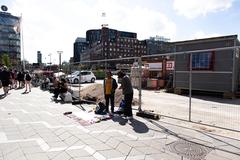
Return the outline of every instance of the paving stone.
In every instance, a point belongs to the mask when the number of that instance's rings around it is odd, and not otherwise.
[[[113,138],[111,138],[105,143],[108,145],[113,148],[116,148],[120,143],[120,141]]]
[[[117,158],[125,156],[120,152],[115,150],[105,150],[103,151],[99,151],[100,154],[104,156],[104,157],[108,159],[111,158]]]
[[[103,143],[97,143],[99,144],[94,144],[88,145],[88,146],[97,151],[108,150],[112,149],[110,146]]]
[[[185,158],[173,153],[165,152],[163,153],[154,154],[146,155],[146,158],[144,159],[149,160],[185,160]]]
[[[64,147],[68,147],[67,146],[64,142],[60,141],[62,142],[49,142],[47,143],[51,149],[52,148]]]
[[[60,152],[60,153],[54,156],[51,160],[70,160],[72,157],[68,154],[65,152]]]
[[[19,158],[20,157],[25,157],[23,152],[19,149],[17,149],[15,150],[4,154],[4,159],[10,159],[14,160]]]
[[[230,153],[218,150],[214,150],[211,152],[209,152],[220,157],[228,158],[232,160],[239,160],[240,158],[240,154],[237,155],[233,153]]]
[[[30,147],[21,147],[21,148],[25,155],[37,153],[40,153],[44,151],[38,146],[32,146]]]
[[[131,141],[125,141],[124,143],[132,147],[138,147],[149,146],[146,144],[142,142],[144,141],[129,140]]]
[[[136,155],[134,156],[130,155],[125,159],[128,160],[145,160],[145,155],[141,154],[143,155]]]
[[[161,153],[161,151],[156,149],[152,147],[136,147],[134,148],[145,154],[152,154]]]
[[[94,137],[101,141],[102,142],[107,142],[111,137],[109,135],[101,134],[96,136],[95,134],[92,134],[93,136]]]
[[[48,159],[53,159],[54,158],[63,152],[61,151],[53,151],[49,152],[46,152],[46,155],[50,158]]]
[[[69,160],[97,160],[93,157],[74,157],[76,158],[72,158]]]
[[[128,145],[124,143],[120,143],[117,147],[116,150],[120,152],[124,155],[128,155],[131,151],[132,147],[131,147]]]
[[[92,139],[81,139],[81,141],[85,144],[89,145],[94,144],[98,144],[102,142],[100,141],[99,140],[95,138],[90,138]]]
[[[27,154],[26,157],[28,160],[50,160],[46,153],[37,153],[33,154]]]
[[[78,149],[76,150],[68,150],[66,151],[70,156],[74,158],[77,157],[85,157],[90,156],[92,155],[85,150],[83,149]]]

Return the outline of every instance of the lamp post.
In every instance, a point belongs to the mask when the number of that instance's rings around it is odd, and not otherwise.
[[[52,54],[51,53],[47,55],[50,57],[49,70],[51,70],[51,56]]]

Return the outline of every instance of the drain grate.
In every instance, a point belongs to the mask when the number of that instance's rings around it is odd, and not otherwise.
[[[189,159],[192,160],[203,160],[208,153],[212,151],[212,149],[207,147],[202,146],[197,144],[182,140],[177,140],[179,141],[176,141],[167,145],[168,150],[179,155]]]

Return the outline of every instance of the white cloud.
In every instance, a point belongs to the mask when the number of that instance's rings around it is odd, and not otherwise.
[[[206,33],[202,31],[198,31],[193,35],[193,39],[209,38],[214,37],[218,37],[223,35],[216,33]]]
[[[100,29],[102,23],[108,23],[110,28],[126,31],[137,32],[139,40],[152,36],[159,35],[171,38],[176,34],[176,25],[161,12],[142,6],[129,5],[128,0],[117,1],[119,0],[90,0],[86,1],[82,0],[40,0],[15,0],[12,10],[18,15],[23,14],[24,48],[25,58],[31,62],[36,62],[36,54],[39,49],[43,54],[43,58],[47,58],[45,62],[49,60],[48,54],[52,52],[52,59],[53,63],[58,63],[58,57],[57,50],[63,50],[63,59],[68,60],[73,54],[73,44],[76,38],[80,36],[85,38],[87,29]],[[103,11],[106,13],[106,18],[101,17]]]
[[[190,19],[196,18],[196,17],[200,16],[204,16],[208,14],[208,13],[212,13],[226,10],[230,8],[235,0],[174,0],[174,8],[179,15],[182,15]]]

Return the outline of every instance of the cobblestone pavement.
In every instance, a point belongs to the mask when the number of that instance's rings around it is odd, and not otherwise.
[[[178,121],[170,119],[161,119],[158,121],[153,121],[134,116],[134,119],[130,121],[119,116],[116,116],[112,119],[89,125],[83,126],[75,120],[63,115],[66,111],[78,112],[82,111],[79,108],[71,104],[56,103],[50,100],[51,94],[46,91],[42,91],[37,88],[33,88],[31,93],[25,94],[21,93],[25,90],[11,90],[8,96],[0,99],[0,160],[96,160],[103,160],[107,159],[116,160],[150,160],[154,159],[159,160],[183,160],[187,159],[196,160],[240,160],[240,140],[228,137],[217,135],[210,132],[198,130],[181,125]]]

